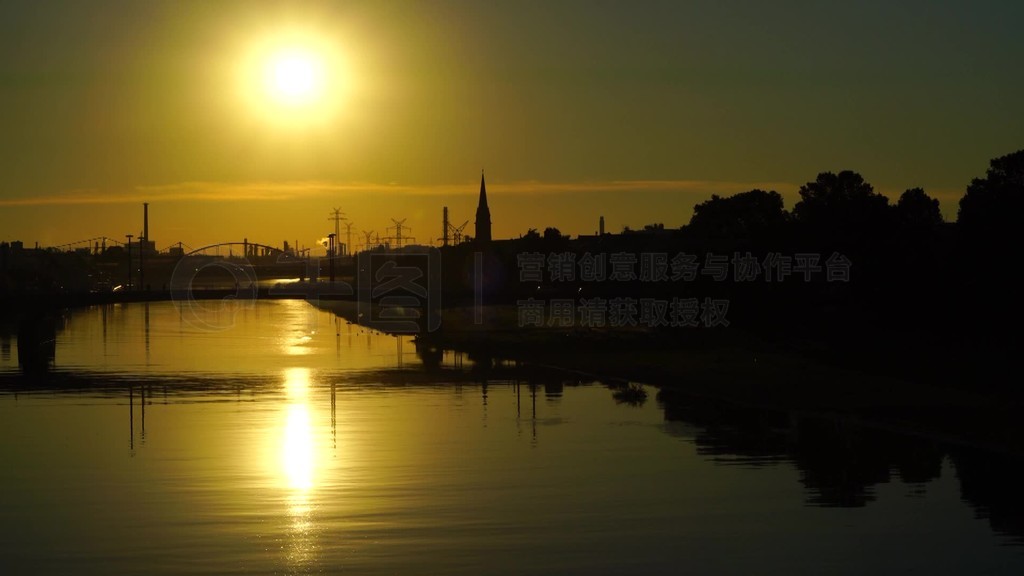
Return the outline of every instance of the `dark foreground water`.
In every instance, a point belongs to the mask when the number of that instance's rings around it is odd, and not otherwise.
[[[447,352],[418,350],[412,340],[367,332],[301,302],[271,301],[240,308],[212,303],[185,310],[171,303],[122,305],[82,310],[55,322],[56,347],[50,371],[21,374],[15,327],[7,326],[0,353],[0,574],[318,573],[389,574],[660,574],[691,573],[866,574],[1019,574],[1024,572],[1022,477],[1014,458],[794,413],[767,413],[648,389],[646,402],[621,393],[621,383],[600,382]]]

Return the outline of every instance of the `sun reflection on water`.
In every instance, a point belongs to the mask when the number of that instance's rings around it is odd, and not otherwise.
[[[312,421],[310,400],[311,376],[309,368],[292,368],[285,371],[284,384],[286,399],[282,437],[280,447],[280,470],[283,487],[287,492],[285,499],[289,523],[289,544],[286,551],[288,563],[294,567],[307,566],[314,562],[317,546],[316,539],[315,508],[312,493],[316,486],[316,438]]]
[[[307,491],[313,488],[314,467],[315,463],[312,428],[309,413],[308,406],[301,404],[291,404],[287,407],[287,411],[282,454],[282,467],[288,482],[289,487],[296,490]]]

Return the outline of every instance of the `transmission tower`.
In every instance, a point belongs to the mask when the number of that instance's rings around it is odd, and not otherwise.
[[[340,222],[347,219],[344,214],[340,210],[339,208],[334,208],[332,212],[332,216],[328,218],[329,221],[333,220],[335,224],[335,238],[340,240]]]
[[[353,250],[352,237],[352,230],[353,224],[350,220],[346,222],[346,237],[347,241],[346,246],[346,252],[350,254]]]
[[[390,240],[394,240],[394,247],[398,249],[402,248],[404,241],[415,241],[414,237],[403,235],[403,232],[411,230],[411,228],[404,225],[404,224],[407,219],[398,220],[392,219],[395,225],[391,227],[388,227],[388,230],[395,230],[394,236],[387,238]]]
[[[363,246],[364,251],[374,248],[373,239],[374,231],[368,231],[364,230],[363,233],[365,238],[365,242]]]

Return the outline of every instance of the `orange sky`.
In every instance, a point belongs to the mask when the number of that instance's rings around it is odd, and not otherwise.
[[[486,168],[494,234],[498,239],[553,225],[570,234],[593,233],[602,214],[613,231],[654,222],[682,226],[700,200],[759,187],[778,190],[792,209],[798,187],[823,171],[856,170],[890,198],[916,185],[940,199],[946,219],[955,218],[957,201],[972,178],[983,175],[989,159],[1020,149],[1024,126],[1015,97],[1024,89],[1014,56],[1024,52],[1024,39],[1010,23],[1020,21],[1022,5],[1002,0],[933,6],[919,1],[817,7],[793,0],[730,6],[707,0],[606,5],[569,0],[552,4],[444,2],[145,2],[67,0],[46,5],[5,1],[0,12],[0,239],[57,245],[93,237],[139,234],[142,201],[151,202],[151,236],[161,248],[178,241],[194,245],[247,238],[276,246],[285,239],[309,245],[333,229],[327,214],[339,206],[358,229],[387,235],[392,218],[404,219],[419,243],[439,239],[442,206],[449,206],[454,224],[473,219],[480,168]],[[273,56],[294,49],[317,58],[317,99],[284,105],[265,85]]]

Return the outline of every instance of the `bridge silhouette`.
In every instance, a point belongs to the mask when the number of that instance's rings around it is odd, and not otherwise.
[[[19,294],[24,301],[43,306],[85,306],[111,303],[174,300],[237,299],[267,298],[276,299],[329,298],[347,297],[346,291],[338,289],[345,282],[325,283],[328,255],[310,255],[310,248],[281,247],[245,239],[222,241],[194,248],[178,241],[157,252],[150,244],[141,251],[138,241],[127,243],[109,236],[97,236],[48,248],[95,258],[95,265],[107,270],[112,279],[107,288],[73,292],[53,291]],[[340,271],[343,265],[350,274],[351,257],[335,257],[334,265]]]
[[[273,246],[244,240],[242,241],[229,241],[216,243],[193,249],[183,254],[184,257],[204,254],[208,251],[213,250],[217,251],[219,256],[220,247],[229,247],[229,257],[235,256],[231,247],[241,247],[242,257],[264,257],[271,256],[286,257],[295,260],[302,260],[295,250],[286,250]],[[308,252],[308,248],[302,250]]]
[[[228,257],[236,256],[251,257],[263,257],[275,255],[300,259],[304,258],[303,253],[309,256],[310,248],[296,249],[291,248],[287,249],[257,242],[252,242],[244,240],[218,242],[197,248],[193,248],[182,242],[171,243],[165,248],[156,252],[157,255],[165,255],[187,256],[202,255],[212,251],[218,252],[223,247],[227,247],[229,251]],[[64,252],[73,252],[85,249],[92,251],[106,250],[117,247],[124,249],[128,246],[123,237],[119,239],[112,236],[97,236],[53,246],[49,249]],[[137,257],[138,240],[132,242],[133,257]],[[240,247],[239,254],[235,254],[232,248]]]

